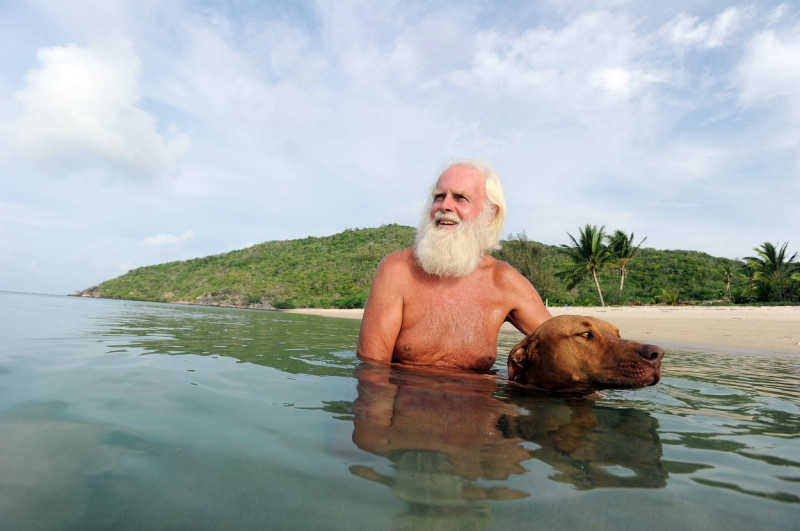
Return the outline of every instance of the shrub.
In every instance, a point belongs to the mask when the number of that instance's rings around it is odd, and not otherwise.
[[[282,310],[289,309],[295,309],[297,306],[290,300],[279,299],[272,302],[272,306],[276,309]]]

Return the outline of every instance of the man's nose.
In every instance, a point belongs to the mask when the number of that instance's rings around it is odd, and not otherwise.
[[[454,202],[453,198],[449,195],[448,195],[443,198],[443,199],[440,205],[440,210],[447,212],[449,212],[453,211]]]

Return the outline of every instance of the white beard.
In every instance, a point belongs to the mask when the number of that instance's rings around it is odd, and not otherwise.
[[[438,276],[457,277],[468,275],[478,267],[486,251],[492,247],[492,208],[487,205],[476,220],[462,222],[457,215],[437,212],[433,219],[426,215],[419,226],[414,253],[422,269],[429,274]],[[453,229],[440,229],[435,222],[440,219],[457,221],[458,225]]]

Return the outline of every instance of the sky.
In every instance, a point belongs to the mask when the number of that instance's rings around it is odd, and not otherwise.
[[[84,289],[137,267],[228,252],[266,241],[316,237],[392,223],[417,226],[435,176],[452,160],[476,159],[494,166],[502,181],[509,209],[503,236],[525,233],[529,239],[552,245],[566,244],[586,223],[634,234],[648,248],[693,250],[730,258],[750,257],[763,242],[788,243],[790,253],[800,249],[800,3],[769,1],[496,1],[102,0],[32,0],[0,3],[0,290],[61,294]]]

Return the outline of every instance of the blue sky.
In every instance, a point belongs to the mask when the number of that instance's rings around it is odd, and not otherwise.
[[[510,210],[504,234],[526,232],[530,239],[560,245],[587,222],[646,236],[648,248],[697,250],[732,258],[747,256],[764,241],[789,242],[789,250],[800,250],[800,5],[794,2],[642,1],[465,2],[389,1],[165,1],[36,0],[0,3],[0,289],[65,294],[113,278],[135,267],[216,254],[266,241],[330,235],[348,229],[395,223],[416,226],[429,187],[438,172],[451,159],[476,158],[492,164],[502,178]]]

